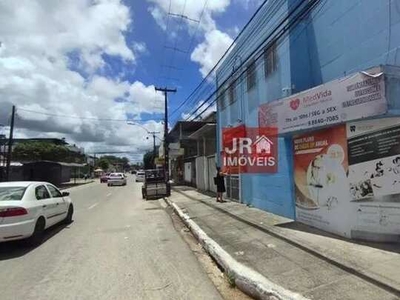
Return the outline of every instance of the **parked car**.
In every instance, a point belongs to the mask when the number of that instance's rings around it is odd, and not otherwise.
[[[111,173],[105,173],[107,174],[103,174],[100,178],[100,183],[106,183],[108,182],[108,178],[110,174]]]
[[[58,223],[63,222],[67,224],[72,222],[74,207],[68,192],[61,192],[52,184],[45,182],[4,182],[0,184],[0,242],[10,241],[14,240],[27,239],[28,244],[35,245],[41,243],[46,229]]]
[[[138,182],[144,182],[145,178],[145,172],[143,171],[137,171],[135,181]]]
[[[122,173],[111,173],[109,177],[108,178],[108,183],[107,181],[108,186],[112,186],[117,185],[123,186],[127,184],[127,180],[124,174]]]

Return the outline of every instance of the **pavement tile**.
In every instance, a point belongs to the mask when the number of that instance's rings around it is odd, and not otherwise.
[[[291,291],[298,292],[311,299],[330,300],[370,300],[389,300],[398,298],[392,294],[358,277],[353,275],[290,243],[233,217],[231,215],[239,216],[243,219],[256,225],[278,233],[288,239],[294,240],[318,251],[322,251],[332,259],[339,258],[353,266],[364,266],[383,278],[387,282],[393,281],[393,285],[400,280],[400,264],[397,259],[400,255],[394,251],[385,251],[336,238],[330,235],[326,236],[302,226],[298,226],[289,220],[263,211],[240,204],[231,202],[215,205],[229,213],[224,213],[200,201],[189,200],[193,203],[186,203],[187,212],[202,229],[227,252],[238,261],[258,272],[273,282]],[[195,193],[191,193],[191,197],[200,197]],[[286,224],[280,227],[270,225]],[[296,226],[292,230],[289,226]]]
[[[353,276],[347,276],[337,281],[333,281],[329,284],[320,286],[303,294],[306,297],[310,299],[338,300],[351,300],[355,299],[364,300],[398,300],[399,298],[395,296],[364,281],[360,281],[357,277]]]

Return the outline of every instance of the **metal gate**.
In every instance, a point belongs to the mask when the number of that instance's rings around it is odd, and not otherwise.
[[[240,202],[240,179],[238,175],[229,175],[231,176],[226,176],[226,184],[227,196],[230,200],[238,202]]]

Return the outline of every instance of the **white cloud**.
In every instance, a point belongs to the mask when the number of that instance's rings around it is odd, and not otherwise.
[[[200,26],[203,30],[207,31],[215,29],[215,23],[211,15],[224,12],[230,3],[230,0],[199,0],[195,1],[177,0],[171,0],[171,8],[169,1],[161,0],[149,0],[147,1],[154,4],[149,9],[157,24],[164,30],[166,30],[166,15],[169,11],[174,14],[183,14],[188,18],[194,20],[201,20]],[[189,26],[197,27],[197,23],[185,19],[187,25]],[[205,1],[207,1],[207,5],[205,7]]]
[[[160,113],[164,112],[164,96],[160,93],[155,91],[154,85],[146,86],[142,82],[136,81],[131,85],[129,90],[130,94],[130,98],[133,104],[132,110],[135,112],[156,113]]]
[[[131,18],[129,9],[119,0],[73,0],[63,1],[41,0],[21,0],[19,1],[0,1],[0,123],[7,123],[12,104],[17,105],[16,135],[23,137],[65,137],[69,140],[85,147],[108,150],[120,147],[132,151],[139,151],[151,144],[145,137],[145,132],[142,128],[129,126],[122,122],[111,122],[97,119],[126,119],[127,115],[139,118],[141,113],[148,112],[161,111],[162,96],[154,94],[154,86],[147,86],[137,81],[132,84],[126,81],[96,75],[95,71],[105,66],[104,54],[120,58],[129,65],[135,62],[137,56],[146,49],[144,44],[133,44],[132,49],[127,45],[125,35],[130,30]],[[144,126],[162,128],[161,122],[146,122]],[[75,68],[91,73],[89,77],[84,78]],[[32,113],[27,111],[35,111],[43,114]]]
[[[210,103],[204,103],[204,100],[198,102],[195,109],[188,113],[182,113],[181,115],[181,119],[190,121],[199,120],[203,119],[209,115],[217,110],[216,104],[210,105],[209,107]],[[192,113],[196,110],[198,110],[194,114]]]
[[[145,43],[143,42],[135,42],[133,45],[133,49],[135,54],[143,54],[147,53],[147,47]]]
[[[204,78],[222,56],[233,40],[228,34],[218,30],[213,16],[225,12],[228,7],[231,3],[231,0],[220,0],[198,1],[171,0],[171,7],[169,1],[159,0],[148,0],[148,2],[155,4],[149,8],[155,20],[163,30],[166,30],[166,16],[169,11],[173,14],[183,14],[188,18],[184,19],[186,26],[185,30],[187,30],[189,35],[193,35],[199,24],[191,21],[187,19],[196,20],[201,20],[199,28],[204,35],[204,41],[196,46],[191,55],[191,60],[200,65],[200,72]],[[177,35],[177,30],[182,27],[169,26],[167,35],[171,38],[172,36]],[[247,3],[249,1],[256,1],[254,0],[240,0]],[[169,21],[172,23],[173,16]]]
[[[231,37],[225,33],[218,30],[213,30],[205,34],[205,40],[195,48],[191,55],[191,60],[200,64],[200,72],[204,78],[212,69],[232,43],[233,41]]]

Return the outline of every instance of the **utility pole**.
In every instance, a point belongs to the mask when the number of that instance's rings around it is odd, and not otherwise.
[[[168,153],[169,151],[168,147],[169,147],[167,139],[168,131],[168,94],[169,92],[174,93],[176,93],[176,89],[170,89],[166,87],[164,88],[155,87],[155,90],[163,92],[165,97],[165,107],[164,128],[164,162],[165,176],[167,191],[167,196],[170,196],[169,174],[169,157]]]
[[[157,156],[156,153],[156,144],[155,140],[156,138],[156,134],[158,134],[161,132],[149,131],[148,130],[148,134],[152,135],[153,139],[153,156],[155,161],[156,156]],[[156,167],[156,165],[154,160],[153,162],[154,170]]]
[[[10,167],[12,157],[12,153],[13,135],[14,129],[15,111],[15,107],[13,104],[12,109],[11,122],[9,138],[8,145],[7,161],[6,168],[6,180],[9,181]]]

